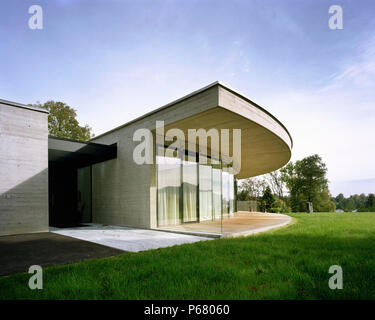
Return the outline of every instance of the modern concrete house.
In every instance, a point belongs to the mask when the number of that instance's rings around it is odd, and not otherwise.
[[[43,110],[0,99],[0,235],[47,231],[50,225],[60,226],[91,222],[104,224],[145,228],[166,228],[186,224],[206,224],[212,221],[229,218],[236,212],[236,180],[255,176],[276,170],[288,162],[291,156],[292,139],[286,128],[271,114],[247,98],[218,82],[210,85],[172,102],[141,117],[94,138],[89,142],[80,142],[48,136],[48,114]],[[224,146],[222,135],[219,146],[212,145],[212,136],[205,142],[201,139],[190,140],[189,129],[203,129],[207,132],[213,128],[221,132],[229,131],[229,150],[233,150],[234,130],[241,129],[240,151],[222,157]],[[134,151],[144,140],[135,138],[138,129],[149,130],[152,143],[150,148],[144,151],[150,155],[152,161],[138,165],[134,159]],[[182,137],[186,141],[180,141],[183,147],[175,149],[172,157],[163,153]],[[207,148],[205,153],[197,146],[198,142]],[[183,135],[176,136],[172,129],[178,129]],[[163,121],[164,128],[157,128],[158,121]],[[160,141],[160,129],[165,137]]]

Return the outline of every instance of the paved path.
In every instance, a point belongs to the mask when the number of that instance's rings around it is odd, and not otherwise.
[[[97,224],[90,224],[89,226],[72,228],[63,228],[59,229],[55,228],[50,228],[51,232],[83,240],[92,242],[126,251],[136,252],[182,244],[187,243],[191,243],[199,241],[212,240],[212,238],[167,232],[144,229],[139,229],[126,227],[112,226],[105,226]]]
[[[98,244],[77,239],[53,233],[47,232],[45,233],[38,233],[4,236],[0,236],[0,275],[6,275],[18,272],[28,272],[30,265],[39,265],[43,267],[54,265],[64,264],[77,262],[89,259],[115,256],[123,253],[123,251]]]

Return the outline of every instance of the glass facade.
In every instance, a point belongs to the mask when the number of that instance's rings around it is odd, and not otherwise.
[[[174,158],[157,155],[157,223],[158,227],[173,226],[188,224],[212,222],[211,227],[216,226],[220,227],[220,222],[222,218],[230,217],[234,212],[235,189],[234,176],[229,167],[224,167],[220,164],[211,164],[211,158],[200,155],[199,158],[195,153],[186,152],[182,155],[180,151],[179,156]]]
[[[233,174],[229,172],[229,214],[233,215],[234,211],[235,191],[234,193],[235,188],[234,183],[234,178]]]
[[[229,174],[226,170],[226,168],[223,168],[222,173],[222,211],[224,215],[229,213]]]
[[[222,178],[222,173],[220,168],[212,168],[212,189],[213,209],[213,218],[216,219],[221,219],[222,209],[222,188],[221,184]]]
[[[180,198],[181,176],[181,160],[177,158],[157,157],[158,175],[158,223],[160,226],[181,224]]]
[[[190,157],[187,155],[182,163],[183,169],[182,181],[183,197],[183,222],[198,222],[198,166],[195,161],[195,157]]]
[[[199,221],[203,221],[212,220],[212,170],[211,166],[207,165],[203,165],[199,164]]]
[[[222,211],[224,215],[233,215],[234,211],[235,189],[234,179],[234,175],[231,172],[231,168],[223,168],[222,171],[222,203],[223,209]]]

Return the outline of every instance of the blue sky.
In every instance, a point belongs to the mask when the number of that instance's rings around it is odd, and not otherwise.
[[[371,0],[335,1],[312,0],[308,1],[268,0],[251,1],[189,0],[162,1],[58,0],[39,1],[29,0],[4,0],[0,12],[0,98],[25,103],[44,102],[51,99],[65,102],[76,109],[81,124],[89,124],[97,135],[124,123],[214,81],[219,80],[242,93],[267,109],[284,123],[294,138],[293,161],[318,152],[327,164],[332,195],[342,192],[346,195],[363,192],[375,192],[375,129],[375,2]],[[343,30],[331,30],[328,26],[328,7],[334,3],[343,7]],[[28,28],[29,8],[33,3],[43,7],[43,30],[32,30]]]

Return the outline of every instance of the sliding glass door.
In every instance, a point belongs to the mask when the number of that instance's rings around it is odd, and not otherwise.
[[[230,167],[213,164],[210,158],[200,155],[198,160],[195,152],[187,151],[184,154],[180,151],[178,157],[166,157],[161,152],[156,156],[157,164],[157,220],[158,226],[170,226],[187,223],[216,220],[214,224],[224,217],[234,213],[235,207],[235,188],[233,172]]]
[[[210,159],[206,159],[207,164],[199,164],[199,217],[200,221],[212,220],[212,168],[207,161]],[[199,157],[202,158],[202,156]]]
[[[177,158],[170,158],[157,156],[158,180],[158,226],[175,225],[181,223],[180,206],[181,171],[181,160]]]
[[[222,193],[221,186],[221,176],[222,174],[221,169],[217,168],[212,168],[212,177],[213,207],[213,215],[214,219],[221,219],[222,209],[222,201],[221,197]]]
[[[229,174],[229,213],[232,214],[234,213],[234,202],[235,198],[234,191],[234,175],[230,173]]]
[[[223,167],[222,174],[222,211],[224,215],[229,213],[229,174],[226,170],[228,169],[224,168]]]
[[[197,222],[198,220],[198,165],[195,160],[195,156],[190,156],[186,155],[184,160],[182,164],[183,166],[182,185],[183,183],[183,223],[192,222]]]

